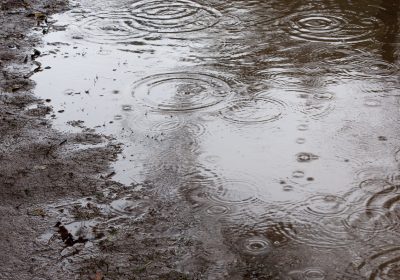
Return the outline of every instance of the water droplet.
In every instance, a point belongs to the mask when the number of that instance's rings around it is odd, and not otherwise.
[[[311,268],[304,270],[304,273],[305,279],[310,280],[321,280],[325,279],[325,272],[323,270],[316,268]]]
[[[215,215],[222,215],[227,214],[230,210],[230,208],[226,206],[222,205],[213,205],[215,206],[211,206],[206,210],[207,214],[214,216]]]
[[[300,162],[309,162],[315,160],[317,160],[319,157],[318,156],[311,153],[306,153],[305,152],[297,154],[297,161]]]
[[[300,125],[296,128],[300,131],[307,131],[309,128],[310,127],[306,124],[302,124]]]
[[[306,139],[304,138],[297,138],[296,141],[297,144],[304,144],[306,141]]]
[[[269,241],[261,237],[252,237],[245,239],[242,241],[242,245],[245,253],[252,255],[263,255],[269,253],[271,250],[271,245]]]
[[[305,175],[306,174],[302,171],[294,171],[292,174],[293,177],[296,178],[303,178]]]

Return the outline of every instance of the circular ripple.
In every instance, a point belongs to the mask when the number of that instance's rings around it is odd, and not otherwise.
[[[347,210],[348,208],[346,200],[340,197],[332,195],[321,195],[310,198],[306,203],[307,207],[306,205],[305,211],[310,214],[318,216],[322,216],[337,215]]]
[[[229,207],[222,205],[215,205],[208,207],[206,210],[207,214],[213,216],[217,216],[224,215],[230,212],[231,211]]]
[[[241,205],[256,204],[262,201],[259,196],[264,196],[259,190],[259,184],[250,178],[247,179],[244,173],[240,179],[230,178],[227,179],[220,176],[211,170],[203,168],[199,168],[199,169],[184,176],[184,183],[180,190],[181,195],[185,197],[185,199],[194,204],[215,204],[230,208],[230,205]]]
[[[304,275],[305,279],[310,280],[321,280],[325,279],[326,275],[326,274],[323,270],[316,268],[309,268],[305,270],[304,271]]]
[[[287,24],[288,26],[288,33],[297,38],[312,41],[338,43],[352,43],[364,41],[372,38],[381,25],[378,19],[368,16],[364,17],[355,13],[348,12],[346,13],[337,13],[333,11],[327,11],[323,13],[317,14],[308,12],[298,13],[289,17]]]
[[[274,99],[262,97],[257,97],[253,99],[241,99],[233,101],[225,108],[221,112],[223,118],[236,123],[251,124],[270,122],[278,120],[282,115],[285,109],[285,104],[282,102]]]
[[[168,0],[153,0],[149,1],[138,1],[131,5],[131,14],[134,20],[130,23],[132,28],[145,31],[159,33],[177,33],[197,31],[205,29],[213,26],[219,22],[221,15],[218,11],[210,7],[205,6],[189,0],[180,0],[176,1]]]
[[[218,78],[210,75],[193,73],[165,73],[151,76],[143,79],[134,84],[132,94],[137,100],[147,106],[159,111],[180,112],[184,112],[208,108],[216,105],[224,101],[231,92],[229,85]]]
[[[349,215],[344,224],[349,230],[375,234],[375,233],[382,232],[392,229],[396,226],[397,222],[397,217],[390,213],[383,211],[380,209],[364,209],[353,213]]]
[[[243,248],[244,253],[257,256],[260,255],[264,255],[270,252],[272,246],[269,240],[265,239],[261,237],[251,237],[243,240],[242,241],[241,247]]]
[[[78,20],[73,27],[73,38],[80,39],[90,42],[104,44],[116,44],[133,43],[145,35],[141,32],[135,31],[130,25],[132,18],[126,11],[115,12],[105,11],[103,12],[98,12],[91,14],[87,14],[82,20]]]

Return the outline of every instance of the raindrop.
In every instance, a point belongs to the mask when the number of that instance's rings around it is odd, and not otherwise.
[[[206,210],[207,214],[214,216],[224,215],[230,212],[230,208],[226,206],[222,205],[215,205],[208,207]]]
[[[319,157],[318,156],[311,153],[307,153],[303,152],[298,154],[297,155],[297,161],[300,162],[309,162],[315,160],[317,160]]]
[[[325,272],[323,270],[316,268],[309,268],[305,270],[304,269],[304,273],[305,279],[310,280],[321,280],[325,279]]]
[[[122,108],[123,111],[132,111],[132,106],[130,105],[123,105]]]
[[[292,177],[295,178],[303,178],[305,175],[306,174],[302,171],[295,171],[292,173]]]
[[[319,100],[329,100],[333,99],[333,94],[326,92],[319,92],[321,93],[317,93],[313,94],[313,98]]]
[[[296,128],[300,131],[307,131],[309,128],[310,127],[306,124],[302,124],[300,125]]]
[[[270,242],[267,240],[261,237],[249,237],[251,238],[247,238],[242,241],[242,245],[244,253],[257,256],[260,255],[264,255],[270,252],[272,247]]]
[[[284,187],[283,185],[283,190],[288,192],[293,190],[295,188],[291,185],[285,185]]]
[[[297,144],[304,144],[306,141],[306,139],[304,138],[297,138],[296,141]]]

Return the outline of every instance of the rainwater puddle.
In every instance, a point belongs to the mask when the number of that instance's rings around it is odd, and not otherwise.
[[[279,268],[279,275],[285,275],[291,279],[338,279],[352,275],[374,279],[398,279],[400,250],[388,246],[399,242],[400,202],[399,181],[395,180],[399,162],[399,97],[398,1],[308,1],[194,1],[190,0],[166,1],[87,1],[75,5],[71,11],[53,17],[56,26],[66,30],[46,34],[40,62],[44,70],[32,76],[37,84],[35,94],[50,101],[55,113],[50,117],[56,128],[66,131],[80,131],[85,127],[117,138],[124,146],[122,154],[113,167],[116,173],[113,179],[126,183],[150,181],[163,196],[177,196],[193,205],[193,210],[219,222],[224,239],[219,243],[247,259],[284,264],[290,255],[299,260],[293,269]],[[151,204],[147,201],[126,195],[115,198],[104,208],[115,217],[139,217]],[[364,262],[358,266],[352,265],[354,255],[366,256]],[[341,257],[332,259],[331,253]]]

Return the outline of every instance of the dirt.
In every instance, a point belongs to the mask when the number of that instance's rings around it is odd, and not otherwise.
[[[209,268],[210,259],[202,255],[204,245],[192,233],[201,220],[189,212],[189,206],[172,199],[166,200],[156,194],[150,182],[128,186],[112,181],[113,172],[109,164],[117,158],[122,146],[110,136],[95,134],[91,129],[83,129],[83,133],[67,134],[54,130],[48,117],[53,114],[53,109],[47,105],[50,100],[40,100],[33,95],[34,84],[29,78],[43,68],[34,60],[41,55],[39,50],[42,34],[48,32],[51,25],[46,16],[69,9],[65,1],[28,1],[2,0],[0,12],[1,23],[0,50],[0,193],[1,199],[0,216],[0,279],[36,279],[203,279]],[[116,214],[111,210],[113,203],[118,203],[118,198],[127,196],[134,202],[141,201],[146,206],[133,208],[136,216]],[[73,227],[78,222],[78,229]]]

